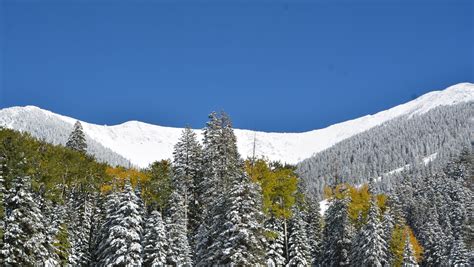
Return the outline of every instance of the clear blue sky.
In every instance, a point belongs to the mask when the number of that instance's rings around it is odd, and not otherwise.
[[[230,114],[236,127],[269,131],[303,131],[317,128],[383,110],[410,100],[415,96],[459,82],[474,81],[474,7],[473,1],[415,1],[333,1],[325,0],[303,1],[120,1],[81,1],[0,0],[1,75],[0,106],[33,105],[91,122],[110,125],[133,119],[168,126],[182,126],[203,127],[209,111],[222,109]]]

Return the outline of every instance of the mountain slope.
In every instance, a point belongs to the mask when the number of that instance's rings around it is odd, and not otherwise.
[[[450,87],[442,91],[436,91],[428,93],[412,101],[378,113],[336,124],[323,129],[300,133],[270,133],[236,129],[235,133],[237,137],[239,152],[245,157],[253,155],[254,139],[255,141],[255,154],[259,156],[263,155],[272,160],[277,160],[294,164],[330,147],[341,141],[401,116],[410,117],[417,114],[422,114],[437,107],[453,105],[459,103],[474,101],[474,84],[462,83]],[[182,130],[181,128],[164,127],[136,121],[130,121],[119,125],[109,126],[103,126],[82,122],[85,132],[90,140],[108,149],[129,160],[136,165],[144,167],[155,160],[171,158],[174,144],[177,142]],[[0,110],[0,125],[5,127],[28,132],[51,143],[64,143],[75,119],[63,116],[32,106],[13,107]],[[201,137],[201,130],[196,131]]]
[[[387,192],[396,184],[405,179],[400,179],[409,171],[409,175],[433,173],[445,165],[464,150],[470,151],[474,145],[474,101],[446,106],[439,106],[424,113],[402,116],[346,139],[333,146],[302,161],[297,166],[298,174],[306,184],[306,188],[316,196],[321,197],[326,185],[333,185],[345,182],[354,185],[365,183],[371,180],[375,180],[382,191]]]

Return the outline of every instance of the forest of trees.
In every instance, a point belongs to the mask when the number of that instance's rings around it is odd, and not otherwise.
[[[326,150],[320,152],[298,164],[298,174],[308,185],[308,189],[321,200],[325,187],[340,183],[361,184],[380,177],[382,181],[378,186],[384,187],[384,190],[389,190],[395,186],[400,177],[390,177],[389,172],[409,165],[414,166],[424,164],[423,160],[432,156],[437,158],[426,168],[422,167],[427,172],[435,173],[441,171],[444,166],[455,157],[459,155],[464,147],[471,147],[474,139],[474,102],[470,102],[449,106],[441,106],[424,113],[400,117],[344,140]]]
[[[330,206],[322,215],[319,201],[322,195],[316,195],[310,179],[299,179],[297,167],[259,159],[242,159],[237,150],[236,140],[230,119],[225,113],[210,113],[201,144],[192,129],[185,129],[174,149],[173,159],[156,162],[142,170],[112,166],[99,162],[87,153],[87,145],[80,123],[76,123],[64,146],[47,144],[26,134],[0,128],[0,264],[8,266],[207,266],[212,265],[251,266],[468,266],[473,263],[473,189],[474,159],[471,146],[467,146],[457,156],[445,161],[443,168],[429,169],[416,165],[397,175],[398,181],[387,188],[367,176],[368,185],[340,179],[340,183],[329,183],[321,190]]]

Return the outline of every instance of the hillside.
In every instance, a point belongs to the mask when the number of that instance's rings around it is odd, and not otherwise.
[[[369,130],[346,139],[331,147],[299,163],[298,170],[301,178],[306,181],[308,188],[318,197],[322,196],[325,185],[332,185],[344,182],[357,185],[376,179],[382,191],[387,192],[402,178],[396,176],[405,176],[404,172],[415,169],[421,169],[416,172],[421,173],[438,171],[461,152],[465,148],[469,149],[474,143],[474,102],[470,102],[447,106],[440,106],[422,114],[405,115],[377,126]]]
[[[310,157],[316,153],[326,149],[341,141],[399,117],[403,116],[408,119],[417,114],[423,114],[439,106],[448,106],[460,103],[474,101],[474,85],[470,83],[461,83],[440,91],[434,91],[426,94],[412,101],[381,112],[332,125],[326,128],[300,133],[271,133],[236,129],[235,133],[237,137],[239,151],[244,158],[252,155],[255,139],[255,155],[264,156],[270,159],[295,164]],[[182,132],[181,128],[166,127],[135,121],[129,121],[118,125],[106,126],[82,122],[92,153],[98,158],[113,164],[128,165],[127,159],[137,166],[144,167],[156,160],[171,158],[173,146]],[[34,136],[54,144],[64,143],[76,119],[60,115],[32,106],[12,107],[0,110],[0,125],[12,129],[29,132]],[[201,130],[195,130],[200,138],[201,138]]]

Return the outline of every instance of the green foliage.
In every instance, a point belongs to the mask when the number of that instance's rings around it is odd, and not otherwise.
[[[328,198],[344,199],[345,194],[349,194],[351,201],[349,204],[349,216],[353,226],[359,229],[361,227],[367,222],[367,216],[370,206],[370,200],[372,195],[367,184],[359,187],[355,187],[348,184],[339,184],[333,188],[327,187],[325,189],[325,196]],[[415,252],[415,257],[419,263],[422,257],[423,249],[414,235],[412,229],[405,224],[400,225],[396,225],[392,233],[391,240],[387,240],[391,254],[394,256],[393,266],[401,266],[403,259],[403,255],[406,237],[407,233],[409,235],[412,246]],[[375,196],[377,204],[382,214],[387,210],[387,195],[380,194]]]
[[[106,191],[112,188],[114,181],[123,184],[124,178],[130,178],[134,185],[139,183],[142,187],[143,196],[145,203],[162,210],[167,206],[171,192],[171,162],[166,160],[155,162],[147,169],[143,171],[130,168],[117,167],[113,168],[104,163],[99,163],[92,157],[83,153],[58,145],[53,145],[42,142],[25,133],[21,133],[12,130],[0,128],[0,156],[4,159],[1,168],[5,186],[8,191],[14,177],[27,175],[32,177],[32,188],[44,197],[57,203],[63,203],[70,191],[91,192]]]
[[[291,209],[296,202],[297,178],[293,168],[289,166],[284,166],[278,163],[269,163],[261,158],[253,162],[248,159],[245,164],[246,170],[253,181],[259,183],[262,189],[263,201],[263,209],[265,213],[275,216],[277,218],[289,219],[292,215]]]
[[[59,227],[59,231],[56,235],[53,245],[56,249],[56,253],[58,256],[60,260],[61,266],[67,266],[69,262],[68,260],[69,258],[71,246],[69,239],[68,228],[66,223],[64,223]]]
[[[12,130],[4,129],[0,129],[0,153],[5,159],[5,163],[3,167],[3,172],[6,188],[9,189],[11,181],[14,177],[27,175],[33,177],[32,184],[33,188],[47,198],[56,202],[62,202],[66,196],[66,192],[71,190],[82,191],[94,191],[98,189],[100,185],[106,182],[108,178],[105,172],[107,165],[98,162],[91,156],[57,145],[47,144],[36,139],[25,133],[20,133]]]
[[[367,184],[365,184],[359,187],[352,186],[348,184],[338,184],[335,188],[325,187],[325,194],[326,198],[330,198],[334,197],[340,199],[342,199],[344,196],[341,189],[346,189],[349,191],[349,195],[351,199],[349,206],[349,214],[351,221],[356,228],[360,228],[361,225],[365,224],[370,206],[371,193],[369,192],[369,188]],[[377,203],[382,215],[386,209],[386,201],[387,197],[383,194],[375,195]]]
[[[405,224],[397,225],[393,229],[392,237],[389,244],[390,246],[390,251],[394,257],[393,259],[392,266],[402,266],[404,253],[405,243],[408,234],[409,235],[409,239],[415,253],[415,257],[418,263],[422,260],[423,249],[414,235],[411,228]]]
[[[145,171],[148,177],[148,178],[142,185],[142,195],[147,206],[156,208],[160,210],[164,210],[168,205],[172,191],[171,167],[171,162],[168,160],[160,160],[152,163]]]

